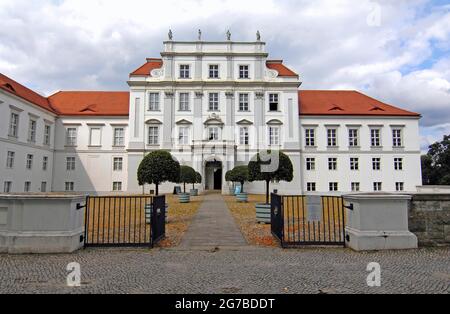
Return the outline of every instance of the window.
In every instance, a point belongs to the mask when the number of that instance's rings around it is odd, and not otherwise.
[[[350,158],[350,170],[359,170],[359,158]]]
[[[49,146],[50,146],[51,136],[51,126],[49,125],[45,125],[44,130],[44,145]]]
[[[123,146],[125,145],[124,138],[124,128],[114,128],[114,136],[113,145],[117,147]]]
[[[43,193],[47,192],[47,182],[41,182],[41,187],[40,191]]]
[[[65,182],[65,190],[66,192],[70,192],[74,191],[74,182]]]
[[[328,158],[328,166],[329,170],[337,170],[337,158]]]
[[[159,99],[159,93],[150,93],[149,96],[149,111],[158,111],[160,110]]]
[[[381,170],[381,158],[372,158],[372,162],[373,170]]]
[[[244,93],[240,93],[242,94],[239,94],[239,111],[245,111],[243,112],[249,111],[249,94]]]
[[[33,159],[33,155],[29,154],[28,153],[26,160],[26,169],[30,170],[32,169]]]
[[[336,182],[330,182],[329,185],[329,191],[332,192],[337,192],[338,190],[338,183]]]
[[[400,129],[394,129],[392,130],[393,142],[393,147],[402,147],[402,130]]]
[[[327,145],[330,147],[336,147],[337,145],[337,129],[327,129]]]
[[[66,146],[76,146],[77,144],[77,129],[75,128],[68,128],[66,132]]]
[[[399,192],[404,191],[404,182],[397,182],[395,183],[396,187],[396,191]]]
[[[305,132],[305,143],[307,147],[314,147],[315,145],[315,129],[306,129]]]
[[[101,146],[101,128],[95,127],[91,128],[90,129],[90,146],[98,147]]]
[[[240,145],[249,145],[249,128],[247,127],[240,127]]]
[[[211,127],[207,130],[209,131],[208,137],[209,141],[215,141],[219,140],[219,132],[218,127]]]
[[[179,130],[179,145],[189,145],[189,127],[180,127]]]
[[[277,94],[269,94],[269,111],[278,111],[279,109],[279,95]]]
[[[123,158],[121,157],[116,157],[114,158],[113,159],[113,171],[122,171],[123,169]]]
[[[76,162],[75,157],[66,157],[66,170],[69,171],[74,171],[76,166]]]
[[[182,111],[188,111],[190,110],[189,101],[189,93],[180,93],[180,99],[179,110]]]
[[[280,128],[278,127],[269,127],[269,145],[272,146],[280,145]]]
[[[374,182],[373,185],[373,190],[376,192],[382,191],[382,183],[380,182]]]
[[[249,77],[249,66],[247,65],[240,65],[239,68],[239,78],[242,79],[248,79]]]
[[[379,147],[381,146],[380,133],[380,129],[371,129],[371,146],[374,147]]]
[[[10,193],[12,190],[12,182],[10,181],[5,181],[4,184],[4,193]]]
[[[14,112],[12,112],[10,118],[9,136],[18,138],[19,117],[19,114]]]
[[[316,192],[316,183],[314,182],[308,182],[307,185],[307,191],[310,192]]]
[[[209,65],[209,78],[212,79],[218,79],[219,77],[219,65]]]
[[[31,182],[27,181],[26,183],[25,181],[24,188],[24,192],[30,192],[31,190]]]
[[[352,147],[358,147],[359,145],[358,129],[349,129],[349,146]]]
[[[190,65],[180,65],[180,78],[183,79],[189,79],[190,77]]]
[[[34,143],[36,142],[36,132],[37,122],[34,120],[30,119],[29,123],[28,140],[29,142]]]
[[[398,171],[403,170],[403,158],[394,158],[394,169]]]
[[[122,182],[113,182],[113,191],[122,191]]]
[[[306,169],[309,171],[315,170],[315,158],[306,158]]]
[[[8,169],[12,169],[14,166],[15,152],[9,151],[7,153],[7,157],[6,168]]]
[[[43,171],[47,171],[48,167],[48,157],[46,156],[43,157],[42,169]]]
[[[354,192],[359,192],[360,190],[360,183],[358,182],[352,182],[351,185],[351,191]]]
[[[209,93],[209,111],[219,111],[219,93]]]
[[[148,144],[151,145],[159,145],[159,127],[155,126],[150,126],[148,129]]]

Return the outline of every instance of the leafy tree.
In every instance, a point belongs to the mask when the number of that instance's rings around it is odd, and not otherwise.
[[[249,180],[249,171],[248,166],[244,165],[242,166],[238,166],[231,170],[227,172],[225,177],[226,181],[233,182],[238,182],[240,183],[242,188],[241,193],[244,193],[244,183]]]
[[[196,172],[196,178],[194,183],[193,184],[193,189],[195,189],[195,184],[201,184],[202,182],[202,177],[200,173],[198,172]]]
[[[270,181],[284,181],[291,182],[293,179],[293,166],[291,161],[289,157],[283,153],[279,151],[269,151],[263,155],[259,153],[252,159],[248,166],[249,174],[249,182],[258,181],[266,181],[266,204],[269,204],[269,199]],[[271,170],[272,164],[278,166]],[[278,165],[275,160],[271,160],[274,158],[278,158]]]
[[[422,169],[423,185],[450,185],[450,135],[445,135],[441,142],[437,142],[431,145],[429,149],[428,153],[421,158],[422,165]]]
[[[178,182],[180,174],[180,166],[179,162],[175,160],[169,152],[160,150],[158,151],[154,151],[145,156],[138,168],[138,181],[140,186],[147,184],[156,184],[156,195],[159,195],[159,185],[165,182]]]
[[[180,174],[179,178],[180,178],[179,182],[184,184],[184,193],[186,193],[186,184],[195,184],[197,179],[195,170],[191,167],[187,166],[181,166],[180,169]]]

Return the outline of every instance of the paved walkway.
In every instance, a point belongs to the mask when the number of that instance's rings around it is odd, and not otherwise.
[[[189,228],[185,234],[179,248],[208,247],[229,247],[244,246],[248,245],[239,228],[235,222],[222,196],[218,194],[210,194],[205,196],[204,201],[200,207]]]

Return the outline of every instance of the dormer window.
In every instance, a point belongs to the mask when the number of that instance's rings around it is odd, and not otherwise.
[[[180,78],[183,79],[189,79],[190,77],[190,65],[180,65]]]

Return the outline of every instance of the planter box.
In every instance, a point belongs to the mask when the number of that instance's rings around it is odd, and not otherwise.
[[[190,191],[190,195],[193,196],[198,196],[198,189],[191,189]]]
[[[256,218],[257,222],[262,223],[271,223],[271,205],[269,204],[256,204]]]
[[[186,193],[182,193],[184,194],[179,194],[179,199],[180,203],[189,203],[190,201],[190,194]]]
[[[151,213],[153,210],[153,204],[147,204],[145,207],[145,218],[146,224],[150,224],[151,222]],[[167,203],[165,206],[165,219],[167,223],[168,221],[168,214],[169,206]]]
[[[236,198],[237,202],[246,202],[244,203],[248,202],[248,194],[246,193],[238,193],[237,195],[236,193]]]

